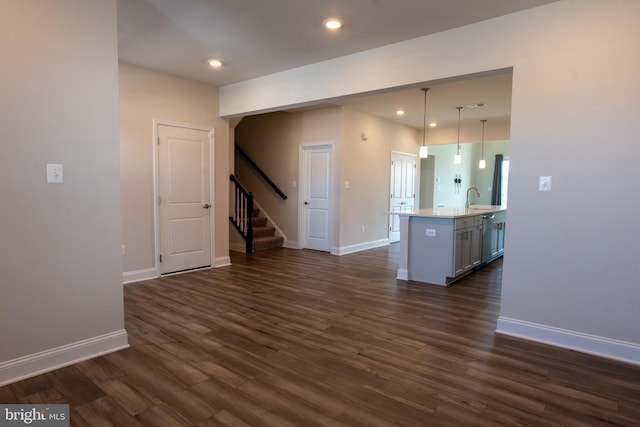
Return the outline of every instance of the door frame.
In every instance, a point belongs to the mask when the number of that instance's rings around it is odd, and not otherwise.
[[[156,277],[161,276],[160,272],[159,259],[160,250],[159,243],[160,231],[158,199],[159,199],[159,155],[158,151],[159,139],[159,126],[166,126],[208,132],[209,154],[209,160],[210,166],[209,171],[210,197],[211,205],[209,218],[210,222],[210,244],[211,248],[210,259],[210,266],[202,269],[210,269],[214,268],[215,252],[215,213],[216,205],[214,197],[214,161],[215,129],[210,127],[161,119],[153,118],[152,142],[153,150],[153,196],[154,238],[154,257],[153,268]],[[165,274],[162,276],[168,276],[174,274],[181,274],[181,272]]]
[[[299,145],[298,183],[298,245],[298,249],[305,249],[305,230],[306,225],[303,205],[305,193],[306,179],[305,156],[305,150],[321,148],[325,147],[329,149],[331,154],[330,163],[330,196],[331,202],[329,224],[329,239],[330,253],[335,255],[336,253],[334,234],[336,218],[336,196],[338,193],[335,188],[336,178],[336,172],[335,145],[335,141],[319,141],[315,142],[303,143]]]

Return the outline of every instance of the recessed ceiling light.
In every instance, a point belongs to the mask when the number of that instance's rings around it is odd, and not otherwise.
[[[208,61],[209,65],[214,68],[219,68],[224,64],[218,59],[211,59],[209,60]]]
[[[397,115],[399,116],[403,116],[405,113],[405,111],[401,109],[398,109],[396,112]]]
[[[342,21],[336,18],[328,18],[323,21],[324,26],[328,29],[331,30],[336,30],[342,27],[343,24]]]
[[[431,122],[428,124],[430,125],[428,126],[433,128],[437,126],[437,123],[435,122]]]

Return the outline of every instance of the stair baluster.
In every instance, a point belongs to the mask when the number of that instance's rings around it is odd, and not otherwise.
[[[253,197],[252,193],[247,191],[238,181],[232,173],[230,179],[234,186],[234,207],[233,216],[229,217],[230,221],[239,232],[245,241],[246,245],[246,252],[249,253],[253,252],[253,225],[251,219],[253,215]]]

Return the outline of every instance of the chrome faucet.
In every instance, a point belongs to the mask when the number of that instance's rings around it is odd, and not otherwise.
[[[476,197],[480,198],[480,194],[477,188],[475,187],[470,187],[467,189],[466,196],[465,209],[469,209],[470,206],[469,201],[469,191],[471,190],[475,190],[476,194]]]

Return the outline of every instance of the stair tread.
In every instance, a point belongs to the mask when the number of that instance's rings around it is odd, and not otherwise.
[[[281,247],[284,241],[284,238],[280,236],[267,236],[263,237],[254,237],[253,242],[254,250],[262,250],[274,248]]]
[[[253,241],[260,241],[279,240],[283,240],[283,237],[279,236],[261,236],[257,237],[254,237]]]
[[[266,226],[267,224],[267,218],[263,217],[252,217],[252,224],[254,228],[259,227]]]
[[[275,227],[271,226],[262,226],[258,227],[253,227],[253,232],[254,238],[261,237],[265,237],[274,236],[275,234]]]

